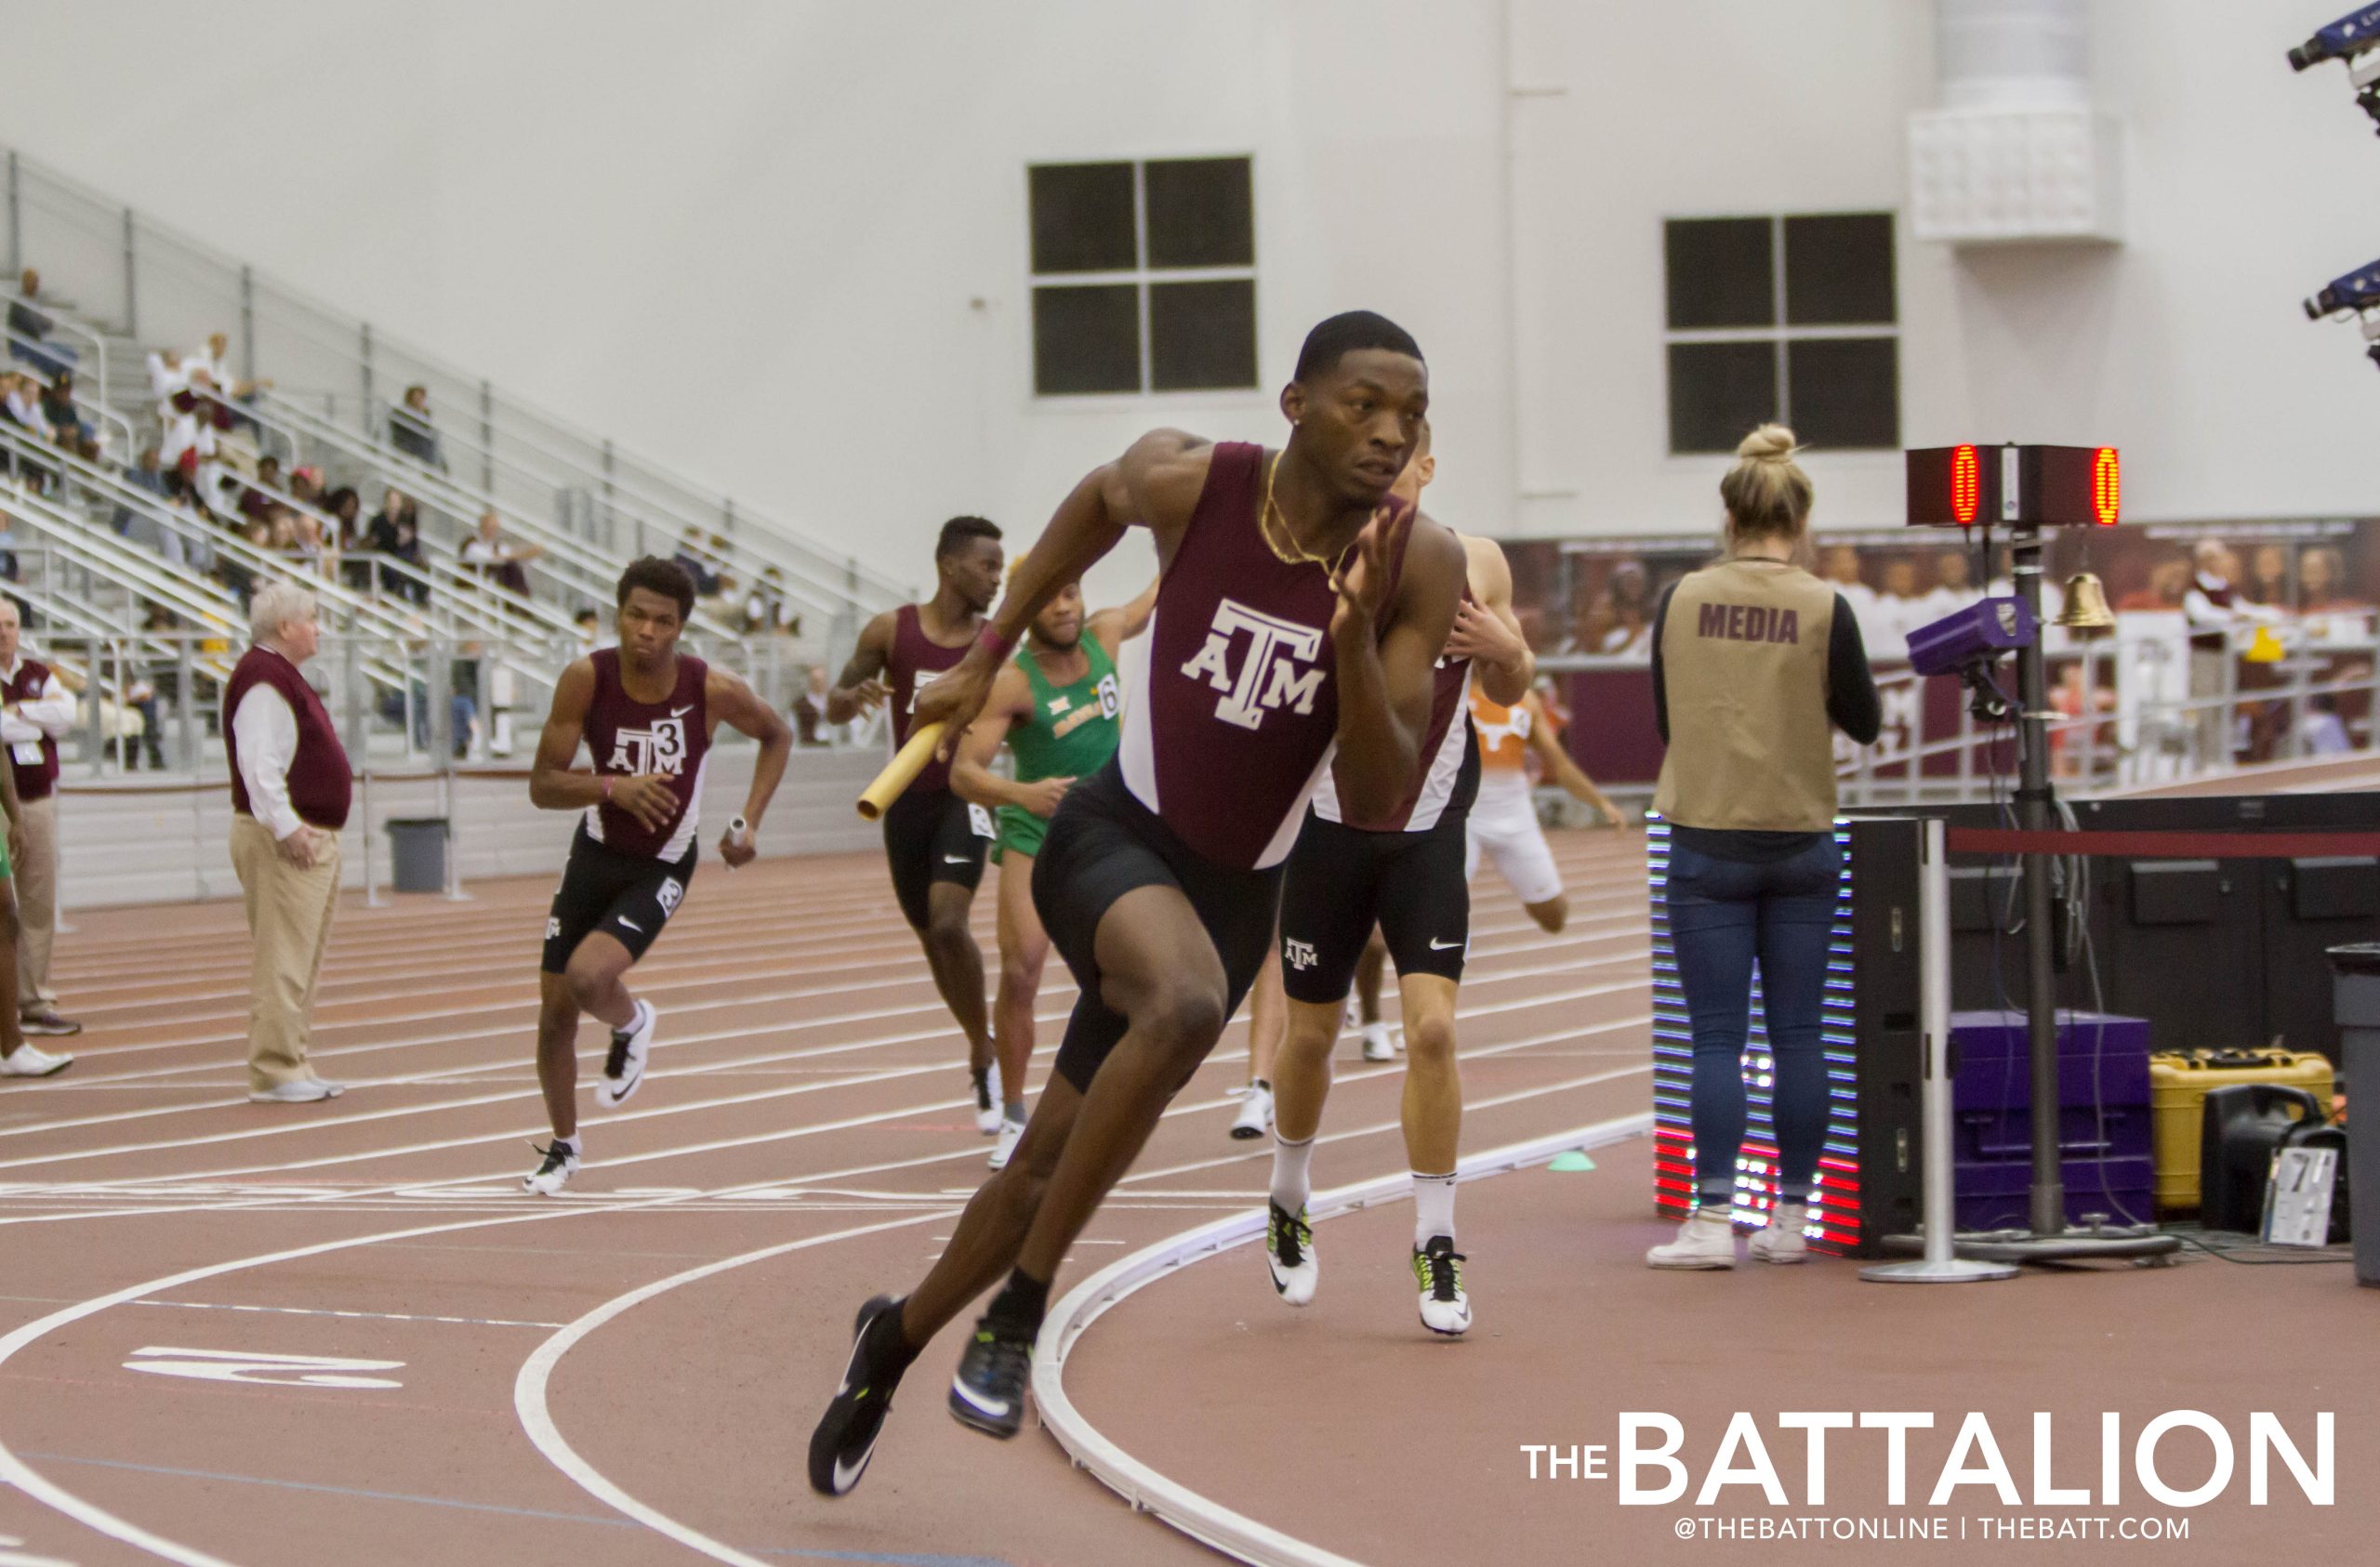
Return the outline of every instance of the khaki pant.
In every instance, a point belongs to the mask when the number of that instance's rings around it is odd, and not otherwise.
[[[2194,710],[2193,719],[2199,765],[2205,769],[2231,766],[2233,737],[2229,711],[2218,701]],[[2221,698],[2225,693],[2230,654],[2227,652],[2193,648],[2189,654],[2190,695],[2195,702]]]
[[[16,955],[19,970],[20,1013],[36,1015],[57,997],[46,984],[56,925],[58,881],[58,803],[55,794],[45,798],[20,802],[24,855],[13,865],[20,929]]]
[[[283,859],[269,830],[250,816],[234,815],[230,843],[233,866],[244,889],[246,918],[252,936],[252,1014],[249,1056],[251,1089],[263,1090],[313,1075],[306,1060],[311,1011],[340,882],[339,843],[335,834],[317,834],[317,863],[302,870]]]

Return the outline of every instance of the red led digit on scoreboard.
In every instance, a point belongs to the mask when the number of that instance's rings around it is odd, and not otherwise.
[[[2103,526],[2115,526],[2119,520],[2121,492],[2120,458],[2116,448],[2100,448],[2096,451],[2093,464],[2092,493],[2094,513],[2096,522]]]
[[[1950,466],[1950,496],[1952,515],[1961,526],[1972,524],[1978,512],[1980,496],[1979,466],[1977,449],[1973,444],[1963,444],[1953,448]]]

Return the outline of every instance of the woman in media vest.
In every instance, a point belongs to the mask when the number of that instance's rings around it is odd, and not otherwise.
[[[1829,1113],[1820,1013],[1841,862],[1831,829],[1837,803],[1831,728],[1866,745],[1880,730],[1879,700],[1854,615],[1835,589],[1803,568],[1813,491],[1790,429],[1766,424],[1746,437],[1719,489],[1726,507],[1724,558],[1679,581],[1662,599],[1652,627],[1652,671],[1657,719],[1667,746],[1655,805],[1671,828],[1667,915],[1694,1038],[1692,1112],[1699,1205],[1675,1240],[1646,1254],[1656,1269],[1729,1269],[1738,1259],[1731,1220],[1736,1167],[1748,1117],[1742,1067],[1756,958],[1774,1065],[1774,1116],[1779,1147],[1779,1203],[1749,1248],[1759,1261],[1797,1264],[1807,1257],[1803,1234]]]

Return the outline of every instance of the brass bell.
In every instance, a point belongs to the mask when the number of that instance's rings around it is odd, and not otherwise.
[[[2066,585],[2062,608],[2055,622],[2057,625],[2086,637],[2103,633],[2113,628],[2115,621],[2107,602],[2104,585],[2098,574],[2083,571],[2072,576]]]

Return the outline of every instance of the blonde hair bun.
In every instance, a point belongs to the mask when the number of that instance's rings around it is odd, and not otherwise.
[[[1721,481],[1720,491],[1728,514],[1730,533],[1737,538],[1778,536],[1797,540],[1804,531],[1813,500],[1813,487],[1808,477],[1794,459],[1800,449],[1790,428],[1770,422],[1755,428],[1739,443],[1737,464]]]

